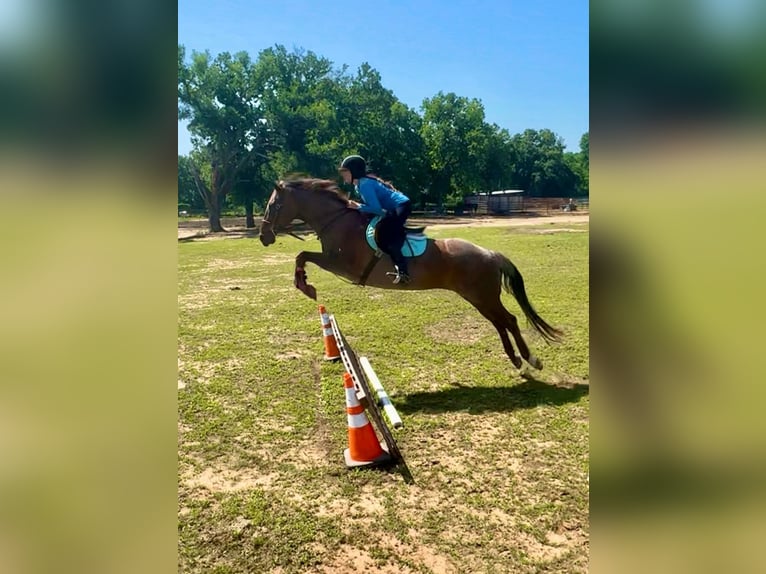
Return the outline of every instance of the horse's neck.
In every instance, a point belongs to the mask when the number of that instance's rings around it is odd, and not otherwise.
[[[302,209],[297,218],[306,222],[320,237],[322,239],[323,232],[334,226],[337,220],[341,219],[344,213],[350,210],[335,202],[331,204],[319,205]]]

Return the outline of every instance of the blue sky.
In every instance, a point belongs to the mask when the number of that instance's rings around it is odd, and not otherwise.
[[[579,151],[579,139],[588,129],[588,2],[584,0],[473,0],[359,1],[263,0],[178,0],[178,42],[191,51],[229,52],[246,51],[255,59],[260,51],[276,44],[309,50],[334,62],[336,68],[346,63],[352,71],[366,61],[381,74],[383,85],[409,106],[419,111],[423,100],[441,91],[482,100],[487,120],[516,134],[528,128],[536,129],[549,128],[564,139],[568,151]],[[178,153],[187,154],[191,148],[186,128],[179,123]]]

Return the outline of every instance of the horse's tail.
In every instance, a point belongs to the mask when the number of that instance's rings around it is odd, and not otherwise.
[[[495,254],[499,262],[502,287],[509,293],[513,295],[528,320],[546,341],[560,341],[563,335],[562,331],[550,325],[535,311],[528,298],[525,290],[524,283],[521,273],[509,259],[503,255],[496,252]]]

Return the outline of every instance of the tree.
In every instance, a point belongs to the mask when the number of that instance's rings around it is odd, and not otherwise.
[[[549,129],[536,130],[528,129],[522,133],[514,135],[511,141],[515,152],[514,175],[514,181],[516,186],[529,192],[530,196],[545,197],[559,197],[572,195],[576,188],[576,176],[572,169],[565,160],[563,140]]]
[[[219,219],[224,202],[245,205],[248,226],[254,226],[254,203],[262,207],[276,179],[295,172],[336,179],[339,159],[353,152],[365,157],[374,173],[391,181],[421,206],[428,200],[439,205],[458,202],[466,195],[477,191],[518,187],[538,196],[564,196],[588,192],[588,133],[580,141],[580,153],[564,153],[562,140],[550,130],[529,130],[513,136],[495,124],[486,124],[482,101],[440,92],[422,103],[421,114],[400,102],[391,90],[384,88],[380,74],[366,62],[350,75],[346,66],[336,69],[330,61],[306,50],[288,51],[280,44],[262,51],[254,63],[245,52],[212,56],[208,53],[193,53],[187,62],[184,46],[178,46],[178,118],[188,120],[194,151],[185,159],[179,158],[179,202],[191,205],[205,204],[212,231],[223,231]]]
[[[384,179],[391,180],[398,188],[407,193],[416,201],[427,183],[427,176],[423,159],[423,141],[420,134],[421,120],[417,112],[400,102],[391,91],[384,88],[379,73],[364,62],[353,78],[344,80],[343,105],[339,106],[339,121],[341,132],[338,137],[342,147],[338,157],[357,152],[368,160],[369,168]]]
[[[187,207],[192,211],[205,211],[205,203],[203,197],[200,193],[194,178],[193,171],[194,168],[191,164],[192,160],[190,156],[178,155],[178,198],[179,210],[181,206]]]
[[[587,131],[582,137],[580,141],[580,152],[568,152],[563,155],[566,163],[575,175],[576,179],[576,191],[573,195],[588,195],[589,191],[589,139]]]
[[[247,53],[241,52],[233,56],[224,52],[212,60],[209,53],[193,53],[189,65],[185,60],[185,47],[178,46],[178,87],[179,119],[189,119],[188,129],[192,136],[192,142],[200,157],[210,166],[209,177],[204,177],[194,161],[192,174],[203,196],[209,216],[210,231],[224,231],[220,222],[221,211],[226,195],[232,191],[238,180],[241,169],[258,158],[267,159],[266,152],[269,148],[269,134],[264,121],[261,106],[261,92],[252,73],[252,63]]]
[[[257,73],[261,75],[260,83],[265,86],[264,107],[270,130],[279,142],[279,149],[272,153],[270,164],[275,173],[304,172],[315,176],[332,178],[337,177],[337,166],[341,158],[354,152],[365,157],[374,171],[381,177],[392,180],[401,189],[413,194],[422,189],[427,181],[423,161],[423,146],[420,131],[421,122],[417,112],[402,104],[382,83],[379,73],[366,63],[362,64],[354,75],[348,75],[346,66],[334,71],[331,62],[310,52],[298,51],[289,54],[281,45],[261,52],[256,67]]]
[[[267,163],[260,161],[254,161],[242,167],[231,194],[234,204],[245,206],[246,228],[255,228],[255,211],[254,204],[258,205],[259,212],[263,210],[273,187],[275,179]]]
[[[579,176],[580,174],[581,189],[585,195],[589,195],[589,132],[585,132],[581,138],[580,143],[580,169]]]
[[[484,109],[480,100],[459,97],[453,93],[445,94],[440,92],[432,98],[424,100],[422,107],[423,113],[423,122],[422,133],[431,179],[431,188],[430,199],[440,205],[447,199],[455,199],[482,187],[485,177],[489,139],[489,131],[484,120]]]
[[[488,191],[506,189],[510,188],[513,184],[514,150],[509,132],[493,123],[491,126],[487,126],[487,145],[486,156],[481,173],[482,183],[481,188]]]
[[[422,203],[429,182],[424,142],[421,135],[422,121],[417,112],[397,100],[391,106],[389,119],[385,126],[383,138],[386,147],[382,155],[373,159],[378,162],[382,176],[388,177],[416,203]]]
[[[341,72],[334,71],[330,61],[313,53],[300,50],[288,52],[281,44],[261,52],[254,70],[257,83],[263,86],[262,99],[265,123],[275,145],[270,156],[271,169],[276,173],[303,172],[318,176],[335,175],[333,165],[341,147],[336,139],[339,131],[337,115],[342,99]]]

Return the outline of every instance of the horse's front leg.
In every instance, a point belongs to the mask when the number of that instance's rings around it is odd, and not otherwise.
[[[309,252],[302,251],[296,256],[295,263],[294,286],[310,298],[316,301],[316,288],[308,283],[305,268],[306,263],[311,262],[323,269],[334,272],[333,260],[325,253]]]

